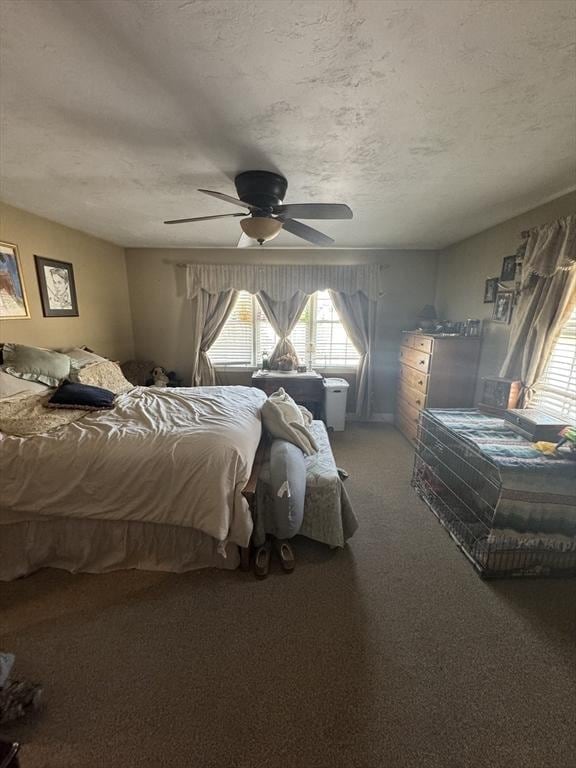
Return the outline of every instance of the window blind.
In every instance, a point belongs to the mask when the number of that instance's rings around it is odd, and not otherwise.
[[[536,387],[535,395],[531,402],[530,407],[538,409],[558,417],[570,424],[576,424],[576,306],[568,321],[562,330],[555,344],[552,354],[542,377]]]
[[[311,296],[290,337],[300,360],[309,366],[320,368],[350,368],[356,366],[359,356],[341,324],[327,291],[322,291]],[[224,328],[208,353],[213,365],[260,367],[264,353],[271,354],[278,341],[278,337],[272,328],[255,297],[242,290]]]
[[[253,298],[248,292],[240,292],[235,305],[221,333],[208,352],[208,356],[213,364],[219,364],[249,366],[253,364],[254,320],[254,305]]]
[[[315,320],[313,330],[313,341],[312,364],[316,367],[340,367],[345,368],[357,366],[359,354],[349,339],[344,328],[341,323],[327,291],[315,293]]]

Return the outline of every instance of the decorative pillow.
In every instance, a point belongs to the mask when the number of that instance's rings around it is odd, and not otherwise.
[[[16,394],[27,392],[31,394],[35,394],[45,392],[49,389],[46,385],[37,382],[25,380],[10,374],[0,368],[0,399],[10,397]]]
[[[58,388],[45,405],[50,408],[68,408],[92,411],[102,409],[109,409],[113,407],[115,395],[109,390],[103,388],[72,382],[65,380]]]
[[[3,348],[4,370],[13,376],[30,381],[37,381],[50,386],[58,386],[61,380],[69,376],[71,364],[70,358],[66,355],[54,351],[17,344],[5,343]]]
[[[69,356],[72,361],[72,368],[78,370],[93,363],[100,362],[106,362],[106,358],[105,358],[85,349],[76,347],[74,348],[70,348],[59,350],[63,353]]]
[[[74,378],[77,382],[107,389],[111,391],[115,394],[119,394],[127,391],[134,387],[124,376],[118,364],[110,361],[95,363],[86,366],[76,373]]]

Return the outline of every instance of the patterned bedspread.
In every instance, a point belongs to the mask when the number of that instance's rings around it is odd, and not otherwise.
[[[333,547],[343,547],[347,539],[351,537],[358,527],[358,523],[342,481],[340,480],[325,426],[322,421],[314,421],[310,428],[319,448],[318,453],[305,458],[307,475],[304,516],[300,534]],[[269,462],[265,462],[261,470],[258,486],[258,512],[254,527],[253,540],[256,546],[263,542],[267,528],[267,510],[271,510],[274,502],[269,486],[270,478]]]
[[[501,484],[499,498],[494,512],[492,539],[513,538],[528,545],[545,544],[561,549],[576,549],[576,455],[566,450],[558,457],[547,456],[536,450],[530,442],[510,428],[507,422],[500,418],[483,414],[476,410],[459,409],[450,410],[430,409],[429,413],[446,428],[453,430],[476,451],[488,460],[498,473]]]

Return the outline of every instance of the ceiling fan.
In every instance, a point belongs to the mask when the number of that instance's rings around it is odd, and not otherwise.
[[[239,199],[211,190],[199,189],[199,191],[229,203],[245,208],[246,212],[233,213],[165,221],[164,224],[173,224],[186,223],[231,217],[245,217],[239,222],[243,231],[237,247],[247,247],[255,240],[261,245],[277,236],[283,229],[315,245],[326,246],[334,243],[334,239],[295,219],[351,219],[353,215],[349,206],[342,204],[311,203],[305,204],[282,204],[288,185],[287,179],[278,174],[266,171],[246,171],[236,176],[234,182]]]

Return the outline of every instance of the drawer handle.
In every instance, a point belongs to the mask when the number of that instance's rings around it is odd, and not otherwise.
[[[421,400],[419,399],[415,401],[417,405],[421,404]]]
[[[425,365],[426,361],[423,359],[424,360],[420,360],[419,363],[421,365]]]
[[[418,383],[419,385],[423,385],[423,380],[419,380]]]

